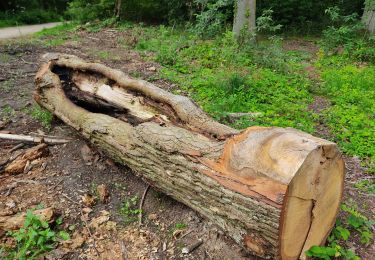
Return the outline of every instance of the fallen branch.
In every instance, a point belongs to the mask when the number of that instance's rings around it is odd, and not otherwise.
[[[150,185],[147,185],[146,189],[145,189],[140,202],[139,209],[139,227],[142,226],[142,218],[143,210],[143,206],[145,199],[147,193],[150,187]]]
[[[183,247],[181,252],[183,253],[181,254],[188,254],[192,252],[196,249],[201,245],[202,245],[203,241],[202,239],[197,239],[199,240],[194,243],[186,247]]]
[[[63,144],[67,143],[71,141],[71,139],[56,138],[46,137],[32,136],[24,135],[20,135],[10,134],[0,133],[0,139],[16,141],[28,142],[35,143],[57,144]]]

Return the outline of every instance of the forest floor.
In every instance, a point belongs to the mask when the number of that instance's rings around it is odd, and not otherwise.
[[[72,32],[64,32],[67,36],[64,42],[52,35],[41,39],[30,38],[11,40],[0,42],[0,81],[1,85],[0,98],[0,132],[19,134],[44,134],[74,139],[65,145],[49,145],[49,155],[40,159],[27,173],[16,175],[0,175],[0,217],[12,215],[38,206],[51,207],[63,217],[62,229],[70,231],[72,239],[67,243],[61,243],[53,250],[46,255],[46,259],[127,259],[208,259],[257,259],[247,254],[212,223],[187,207],[152,188],[147,193],[143,207],[143,225],[138,227],[138,204],[148,184],[135,176],[130,169],[116,164],[88,143],[73,130],[54,118],[50,126],[41,121],[36,120],[38,108],[33,100],[34,76],[38,68],[40,56],[47,52],[58,52],[76,55],[89,61],[100,62],[136,77],[151,81],[158,86],[170,90],[178,88],[175,83],[157,76],[163,66],[148,57],[133,48],[126,48],[118,39],[123,39],[132,45],[134,34],[114,29],[103,29],[93,32],[83,30]],[[363,215],[372,218],[375,210],[374,196],[355,188],[352,184],[364,176],[359,157],[344,156],[346,164],[346,176],[344,202],[348,205],[357,205]],[[358,234],[343,243],[363,259],[371,259],[375,254],[375,245],[372,241],[366,245],[360,244]],[[303,50],[314,54],[319,50],[312,41],[294,40],[286,41],[284,48],[288,50]],[[0,141],[0,163],[31,145],[26,145],[12,152],[8,152],[18,144],[11,141]],[[326,98],[321,96],[314,96],[314,101],[308,107],[317,114],[330,105]],[[195,243],[199,238],[203,238],[203,244],[187,256],[181,254],[182,247]],[[316,135],[327,138],[332,134],[324,124],[316,123]],[[107,188],[109,195],[108,202],[101,202],[98,198],[98,188],[101,184]],[[305,67],[313,81],[319,78],[319,73],[312,65]],[[88,194],[94,197],[96,202],[88,206],[83,197]],[[1,235],[4,243],[14,243],[11,238]],[[340,218],[344,218],[345,213],[340,213]]]

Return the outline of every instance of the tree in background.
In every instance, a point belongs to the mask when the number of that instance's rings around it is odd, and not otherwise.
[[[362,20],[366,27],[369,32],[374,35],[375,33],[375,0],[366,0],[365,3],[365,7],[364,12],[362,18]]]
[[[241,33],[245,33],[250,35],[255,33],[256,26],[256,0],[237,0],[235,4],[235,8],[233,26],[233,32],[236,37],[239,37]]]

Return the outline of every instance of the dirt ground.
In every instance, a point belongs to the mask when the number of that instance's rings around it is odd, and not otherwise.
[[[45,134],[73,139],[69,143],[62,145],[49,145],[49,155],[39,160],[28,173],[8,176],[0,174],[0,217],[22,212],[41,204],[47,207],[53,207],[64,219],[63,228],[71,230],[73,238],[71,243],[60,243],[56,249],[46,255],[46,259],[258,259],[247,254],[212,223],[202,217],[191,209],[151,188],[145,198],[143,208],[143,225],[138,228],[138,220],[130,224],[126,224],[120,210],[124,201],[136,196],[140,199],[148,185],[133,174],[130,169],[116,164],[88,143],[73,130],[55,119],[52,124],[51,131],[47,131],[38,121],[32,118],[29,111],[34,104],[32,96],[34,87],[33,78],[38,68],[38,58],[46,52],[62,52],[76,55],[87,60],[100,62],[136,77],[152,81],[161,88],[174,89],[175,85],[155,77],[160,66],[141,56],[135,51],[123,47],[123,41],[130,45],[135,41],[131,35],[111,29],[106,29],[95,33],[83,31],[72,33],[71,39],[58,47],[48,47],[42,43],[16,40],[0,42],[0,82],[10,82],[7,88],[0,89],[0,131],[17,134]],[[362,173],[359,158],[345,157],[347,172],[345,192],[345,201],[354,200],[365,212],[367,216],[373,216],[375,208],[373,197],[354,188],[352,184]],[[103,184],[108,188],[109,200],[105,203],[96,199],[95,204],[89,207],[83,204],[81,197],[87,194],[97,197],[97,187]],[[10,141],[0,141],[0,163],[31,145],[27,145],[10,153],[17,143]],[[371,259],[375,252],[374,244],[365,247],[354,240],[349,242],[362,259]],[[189,255],[182,255],[181,250],[184,246],[194,244],[200,237],[204,243]],[[320,106],[327,106],[325,101],[317,98],[318,102],[311,107],[319,112]]]

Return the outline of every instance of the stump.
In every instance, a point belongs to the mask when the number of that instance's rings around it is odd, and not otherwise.
[[[323,245],[334,224],[343,192],[344,168],[342,157],[335,144],[291,128],[265,127],[251,127],[242,131],[238,131],[213,120],[188,98],[172,94],[146,81],[134,79],[120,71],[95,63],[88,63],[75,56],[63,54],[46,54],[36,77],[35,100],[102,150],[117,162],[128,166],[148,183],[195,210],[219,226],[239,244],[253,254],[266,258],[296,259],[305,257],[304,252],[314,245]]]

